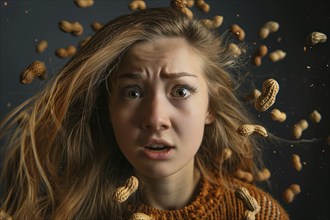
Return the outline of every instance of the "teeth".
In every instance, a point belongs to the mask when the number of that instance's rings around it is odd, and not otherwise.
[[[162,148],[166,145],[151,145],[147,147],[154,148]]]

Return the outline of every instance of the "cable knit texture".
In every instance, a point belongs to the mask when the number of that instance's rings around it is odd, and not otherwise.
[[[177,220],[182,219],[197,220],[222,220],[226,219],[231,220],[241,220],[245,219],[245,211],[247,210],[244,206],[242,201],[235,197],[235,193],[234,190],[230,190],[225,188],[219,184],[212,184],[203,178],[202,186],[200,192],[192,203],[182,209],[176,210],[161,210],[153,208],[144,204],[140,205],[137,211],[147,214],[158,220]],[[267,193],[253,185],[241,181],[233,178],[231,181],[234,186],[242,186],[249,190],[250,195],[256,199],[261,208],[261,209],[255,216],[255,220],[263,220],[267,219],[278,220],[284,220],[289,219],[288,215],[278,202]]]

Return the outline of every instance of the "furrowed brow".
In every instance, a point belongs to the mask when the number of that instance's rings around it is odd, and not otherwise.
[[[161,77],[168,79],[175,79],[183,77],[196,77],[197,79],[197,76],[191,73],[183,72],[178,72],[180,73],[175,73],[163,74],[163,76]]]
[[[140,74],[136,73],[123,73],[119,75],[118,78],[119,79],[141,79],[142,77]]]
[[[197,78],[197,75],[190,73],[184,72],[181,72],[177,73],[163,73],[161,74],[161,78],[170,79],[177,79],[183,77],[193,77]],[[144,77],[140,74],[136,73],[132,73],[128,72],[130,73],[123,73],[118,76],[118,79],[141,79]]]

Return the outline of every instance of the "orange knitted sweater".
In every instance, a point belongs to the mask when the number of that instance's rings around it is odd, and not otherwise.
[[[247,210],[240,199],[236,198],[234,190],[230,190],[225,188],[219,184],[212,184],[205,179],[203,181],[200,192],[192,203],[182,209],[176,210],[161,210],[142,204],[138,208],[136,211],[147,214],[157,220],[177,220],[181,219],[188,220],[226,220],[224,219],[233,220],[241,220],[245,219],[245,213]],[[261,209],[255,216],[255,220],[263,220],[267,219],[276,220],[285,220],[289,219],[288,215],[278,202],[267,193],[253,185],[241,181],[237,179],[232,179],[231,181],[234,186],[243,186],[248,190],[250,195],[256,199]]]

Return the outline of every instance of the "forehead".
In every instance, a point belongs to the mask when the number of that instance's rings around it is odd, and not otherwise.
[[[166,38],[161,38],[146,42],[139,42],[135,44],[128,50],[123,59],[122,62],[124,65],[136,63],[145,62],[150,64],[159,65],[166,63],[171,63],[176,65],[180,64],[188,66],[191,65],[196,66],[201,65],[202,62],[201,57],[198,53],[185,39],[178,37],[170,37]]]
[[[160,52],[158,51],[166,52],[170,52],[178,50],[183,52],[184,51],[191,51],[192,53],[193,49],[192,47],[184,38],[178,37],[164,37],[162,38],[154,39],[150,41],[145,41],[136,43],[132,46],[128,52],[130,53],[128,54],[140,55],[140,53],[138,53],[142,51],[147,52]]]

